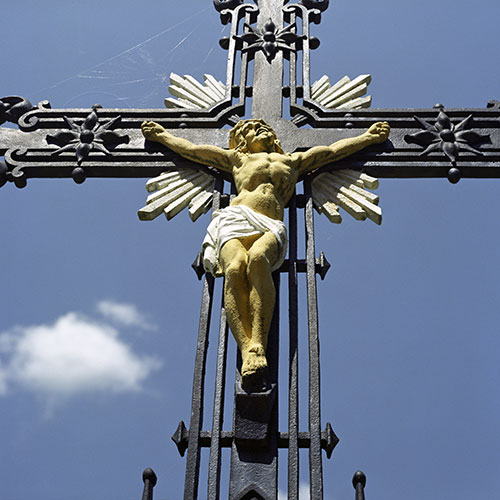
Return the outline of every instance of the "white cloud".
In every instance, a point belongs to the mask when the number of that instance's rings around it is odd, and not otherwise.
[[[70,312],[56,320],[54,324],[23,327],[17,327],[8,332],[0,333],[0,355],[4,360],[0,368],[0,394],[12,386],[19,386],[52,400],[88,392],[110,392],[119,393],[140,391],[143,383],[150,373],[160,367],[160,362],[153,357],[136,355],[131,347],[119,339],[119,332],[111,326],[91,320],[79,314]]]
[[[310,497],[309,484],[300,482],[299,487],[299,500],[310,500]],[[287,493],[279,489],[278,494],[278,500],[287,500]]]
[[[97,310],[106,318],[118,324],[128,327],[137,327],[144,330],[155,330],[156,326],[150,323],[150,322],[137,308],[134,304],[125,303],[121,303],[111,300],[102,300],[97,305]]]
[[[300,482],[299,487],[299,494],[298,496],[299,500],[310,500],[310,488],[308,483],[304,482]],[[278,500],[287,500],[287,494],[286,492],[282,490],[278,490]],[[325,499],[328,499],[332,497],[330,497],[326,495],[325,494]]]
[[[7,391],[7,375],[6,373],[0,365],[0,395],[4,395]]]

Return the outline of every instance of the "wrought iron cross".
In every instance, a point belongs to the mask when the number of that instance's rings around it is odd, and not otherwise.
[[[323,170],[347,168],[383,178],[444,177],[455,183],[462,177],[500,177],[500,103],[492,100],[486,109],[451,109],[435,108],[422,110],[374,109],[329,109],[326,100],[316,98],[309,79],[309,52],[319,44],[309,33],[310,24],[319,22],[329,0],[260,0],[245,3],[241,0],[213,0],[223,22],[231,25],[231,35],[220,42],[228,52],[227,76],[222,96],[207,109],[51,109],[47,101],[35,107],[25,98],[12,96],[0,99],[0,123],[7,121],[18,124],[19,130],[0,127],[0,153],[6,160],[0,164],[0,185],[10,181],[23,188],[30,178],[72,177],[79,184],[89,177],[154,177],[173,167],[198,167],[169,151],[144,142],[139,126],[145,119],[162,123],[171,132],[195,142],[227,147],[227,131],[221,128],[247,114],[251,98],[251,116],[264,119],[275,129],[285,150],[290,152],[352,136],[377,121],[388,120],[392,129],[390,141],[381,146],[371,148]],[[203,430],[204,373],[214,286],[213,278],[205,276],[193,389],[193,403],[189,431],[182,422],[173,437],[182,455],[187,450],[185,500],[197,498],[201,447],[210,447],[207,499],[219,499],[221,447],[232,447],[230,497],[234,500],[258,498],[275,499],[277,495],[277,456],[279,447],[288,448],[288,499],[298,499],[298,451],[301,446],[309,448],[311,499],[322,499],[322,448],[330,455],[337,440],[329,423],[323,432],[320,425],[318,335],[315,274],[325,275],[328,265],[322,256],[316,256],[314,245],[313,203],[310,186],[318,171],[304,180],[304,193],[292,199],[289,209],[289,258],[280,271],[288,274],[290,315],[289,404],[289,429],[280,433],[277,424],[277,394],[247,397],[235,390],[234,421],[232,431],[223,431],[223,398],[226,366],[227,332],[223,306],[220,311],[219,350],[212,427],[210,431]],[[297,272],[307,272],[309,359],[309,432],[299,433],[298,413],[297,312]],[[299,260],[297,249],[297,208],[305,210],[306,256]],[[271,375],[277,384],[278,304],[270,342]],[[217,178],[213,208],[227,204],[223,177]],[[156,476],[149,470],[145,475],[145,498],[151,498]],[[292,120],[283,119],[284,102],[289,102]],[[363,479],[358,473],[355,486],[361,499]],[[234,70],[237,57],[241,61],[239,75]],[[284,71],[289,73],[288,85],[284,84]],[[278,272],[274,281],[280,285]]]

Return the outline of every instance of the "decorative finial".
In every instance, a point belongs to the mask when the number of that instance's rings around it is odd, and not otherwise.
[[[366,486],[366,476],[362,471],[358,470],[359,471],[356,471],[353,477],[352,482],[355,489],[359,483],[360,484],[361,484],[363,488]]]
[[[152,468],[146,468],[143,472],[143,480],[144,482],[149,481],[153,487],[157,484],[157,477],[155,473]]]

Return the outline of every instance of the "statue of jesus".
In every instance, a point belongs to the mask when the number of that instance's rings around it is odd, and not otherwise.
[[[285,207],[293,194],[295,185],[302,176],[325,165],[353,154],[370,145],[383,143],[388,137],[390,128],[387,122],[377,122],[359,136],[340,140],[329,146],[315,146],[304,152],[285,153],[282,148],[272,128],[261,119],[240,120],[230,132],[229,150],[210,145],[196,145],[187,140],[172,135],[156,122],[143,122],[142,127],[144,138],[160,143],[189,160],[232,174],[237,192],[228,207],[215,213],[203,243],[203,257],[205,270],[217,276],[225,276],[224,301],[228,323],[242,355],[241,377],[244,387],[257,387],[265,381],[267,369],[266,348],[268,335],[275,303],[275,290],[271,273],[280,267],[286,255],[287,247],[286,227],[283,221]]]

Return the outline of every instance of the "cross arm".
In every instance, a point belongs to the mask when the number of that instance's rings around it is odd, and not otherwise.
[[[40,105],[12,121],[19,125],[19,129],[0,126],[0,155],[5,156],[5,163],[0,168],[0,184],[10,181],[23,188],[28,178],[56,178],[73,177],[78,183],[86,177],[145,178],[157,176],[166,169],[187,164],[200,168],[198,164],[190,162],[169,149],[145,141],[140,129],[141,123],[146,120],[153,120],[163,125],[167,131],[194,144],[209,144],[223,151],[228,145],[228,130],[220,127],[229,121],[227,116],[198,112],[188,113],[168,110],[92,109],[52,109]],[[387,121],[391,127],[390,137],[384,144],[371,146],[349,157],[322,168],[327,169],[347,168],[361,170],[380,178],[443,177],[500,178],[500,103],[492,100],[485,109],[374,109],[329,111],[296,106],[295,113],[301,113],[314,128],[301,128],[286,120],[280,120],[275,127],[284,149],[291,152],[303,152],[311,148],[359,136],[376,122]]]
[[[289,130],[284,130],[284,142],[288,148],[303,151],[318,144],[329,144],[347,137],[355,137],[376,122],[387,121],[391,127],[389,139],[383,144],[369,147],[354,155],[324,167],[324,169],[338,169],[347,168],[364,171],[376,177],[385,178],[418,178],[447,177],[454,182],[461,177],[478,178],[500,178],[500,103],[491,100],[487,108],[459,109],[445,109],[441,106],[429,109],[376,109],[327,111],[302,107],[298,109],[313,127],[309,129],[297,129],[295,134]]]
[[[163,125],[167,131],[193,144],[208,144],[221,154],[228,145],[228,131],[221,129],[221,124],[230,121],[223,110],[185,112],[156,109],[105,109],[95,106],[91,109],[51,109],[47,103],[42,103],[36,107],[29,106],[29,110],[12,119],[8,116],[0,117],[0,125],[7,120],[18,126],[0,126],[0,157],[4,156],[4,162],[0,162],[0,186],[8,181],[13,182],[19,187],[25,187],[28,178],[72,178],[79,183],[88,177],[101,178],[146,178],[155,177],[167,169],[189,167],[202,169],[206,167],[188,160],[166,147],[145,140],[141,130],[141,122],[151,120]]]

